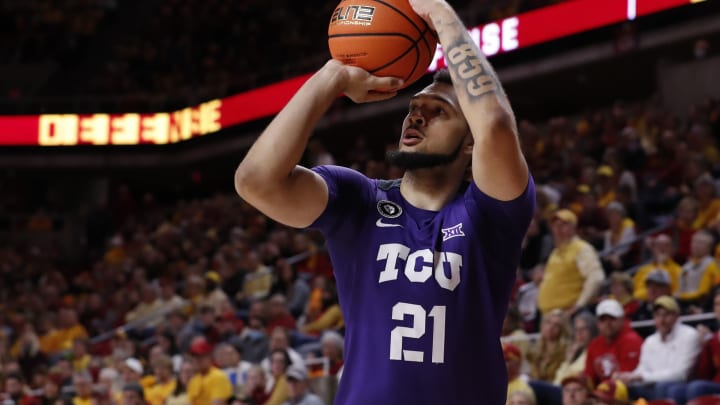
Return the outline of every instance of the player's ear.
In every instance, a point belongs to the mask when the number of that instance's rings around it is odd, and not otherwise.
[[[465,136],[463,148],[463,152],[471,155],[473,150],[474,144],[474,139],[471,132],[468,130]]]

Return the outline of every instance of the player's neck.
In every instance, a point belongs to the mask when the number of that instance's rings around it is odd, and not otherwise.
[[[462,176],[453,176],[446,170],[439,170],[435,169],[428,169],[410,170],[406,171],[403,177],[400,188],[401,193],[408,202],[417,208],[434,211],[438,211],[455,197],[461,185]]]

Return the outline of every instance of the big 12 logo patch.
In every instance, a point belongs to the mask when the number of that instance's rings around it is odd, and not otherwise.
[[[359,25],[368,26],[372,23],[375,12],[375,7],[371,6],[353,5],[348,6],[340,6],[335,9],[331,17],[331,24],[346,25]]]

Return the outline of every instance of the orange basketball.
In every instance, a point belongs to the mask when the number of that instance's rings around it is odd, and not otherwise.
[[[386,76],[403,78],[405,87],[419,79],[425,73],[435,53],[437,42],[436,35],[422,18],[417,15],[406,0],[342,0],[335,9],[331,17],[328,30],[328,40],[330,52],[333,58],[346,64],[360,67],[377,76]]]

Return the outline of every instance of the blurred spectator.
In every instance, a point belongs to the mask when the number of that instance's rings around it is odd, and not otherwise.
[[[564,360],[555,373],[554,384],[559,385],[565,377],[581,374],[584,372],[586,366],[588,346],[590,342],[597,334],[597,319],[591,313],[583,311],[579,313],[573,318],[571,331],[573,338],[567,347]]]
[[[272,295],[268,301],[266,316],[267,314],[266,326],[268,334],[272,335],[273,330],[277,327],[282,327],[288,330],[292,330],[296,328],[296,322],[290,313],[285,296],[281,294]]]
[[[501,339],[511,342],[521,350],[523,363],[525,359],[526,359],[530,349],[530,340],[523,326],[519,311],[515,306],[511,305],[508,309],[505,316],[502,327]]]
[[[243,392],[242,397],[252,404],[265,404],[270,395],[266,391],[267,384],[265,371],[259,366],[252,366],[248,372],[247,382],[242,391]]]
[[[669,296],[661,296],[654,301],[654,317],[656,332],[647,338],[643,343],[641,350],[640,360],[636,369],[629,372],[617,372],[614,377],[621,380],[629,386],[632,397],[637,398],[642,397],[650,400],[669,397],[669,391],[677,382],[684,382],[689,377],[701,348],[701,343],[698,334],[694,328],[678,322],[680,309],[675,299]]]
[[[143,387],[138,383],[127,383],[123,388],[123,396],[122,405],[146,405],[145,396]]]
[[[516,295],[516,305],[523,322],[523,328],[527,331],[533,331],[537,329],[539,318],[539,312],[537,304],[539,288],[544,276],[544,264],[539,264],[529,270],[529,281],[521,285]]]
[[[560,209],[554,215],[551,222],[551,226],[555,247],[545,267],[545,273],[539,288],[538,299],[538,305],[541,312],[546,314],[555,309],[561,309],[566,311],[573,312],[587,305],[596,293],[604,277],[603,271],[595,249],[589,244],[576,235],[577,216],[568,209]]]
[[[226,373],[236,392],[241,390],[241,388],[247,383],[247,373],[252,366],[250,362],[243,360],[240,352],[232,345],[228,343],[219,343],[214,350],[214,361],[217,366]]]
[[[615,272],[610,274],[610,283],[609,287],[610,297],[618,301],[622,305],[627,318],[632,318],[638,310],[640,304],[633,296],[633,284],[632,277],[628,274],[624,272]]]
[[[200,305],[203,306],[209,306],[215,309],[216,314],[222,313],[225,304],[229,303],[229,299],[221,287],[222,281],[218,272],[214,271],[208,271],[205,275],[205,293]]]
[[[291,365],[298,367],[304,367],[304,365],[293,364],[286,349],[272,349],[269,355],[269,371],[268,385],[266,389],[270,396],[264,404],[267,405],[277,405],[281,404],[288,399],[288,390],[287,385],[286,372]]]
[[[505,343],[503,346],[503,351],[508,377],[508,402],[514,392],[521,391],[527,393],[532,398],[534,403],[535,397],[534,392],[527,382],[527,376],[522,375],[521,370],[523,359],[522,353],[518,347],[511,343]]]
[[[335,283],[326,282],[321,291],[320,302],[320,306],[315,314],[309,312],[306,321],[308,322],[299,329],[303,332],[310,335],[319,336],[322,331],[327,330],[341,330],[344,326],[344,318],[338,300]]]
[[[38,399],[28,394],[25,390],[24,381],[23,377],[18,373],[12,372],[5,375],[5,388],[3,397],[3,400],[16,405],[39,405],[40,403]]]
[[[609,229],[604,232],[604,242],[600,253],[603,265],[607,274],[616,271],[627,269],[634,263],[632,244],[635,240],[636,235],[634,222],[626,216],[625,208],[622,204],[616,201],[611,201],[606,208],[606,213],[609,225]]]
[[[653,238],[649,238],[649,243],[653,256],[651,261],[638,269],[633,278],[634,288],[633,296],[637,299],[643,301],[648,300],[648,292],[646,288],[646,279],[650,273],[659,270],[666,272],[669,277],[671,289],[671,294],[678,290],[678,279],[683,269],[672,259],[672,241],[666,234],[661,234]]]
[[[692,237],[690,253],[686,263],[683,265],[679,279],[679,287],[675,294],[682,307],[688,308],[695,313],[701,312],[712,288],[720,276],[720,271],[714,258],[710,253],[714,244],[714,238],[710,233],[704,230],[698,230]]]
[[[698,327],[703,344],[701,351],[698,357],[698,364],[694,374],[692,380],[684,384],[678,384],[668,389],[669,396],[679,404],[683,404],[695,398],[705,395],[716,394],[720,394],[720,336],[718,332],[712,332],[705,326],[701,324]],[[713,299],[713,307],[716,319],[720,322],[720,290],[716,290]]]
[[[626,385],[622,381],[609,379],[611,380],[606,380],[597,385],[592,395],[595,399],[595,405],[630,405],[629,393]]]
[[[177,380],[175,389],[166,399],[165,405],[193,405],[188,395],[187,388],[189,382],[196,372],[192,361],[184,361],[181,366]]]
[[[556,309],[545,315],[542,320],[539,339],[534,345],[528,355],[528,360],[531,367],[530,376],[534,379],[550,382],[552,382],[558,369],[564,360],[567,349],[569,345],[569,327],[566,315],[560,310]]]
[[[510,394],[507,401],[507,405],[535,405],[536,403],[533,394],[523,391],[517,391],[517,390]]]
[[[710,174],[704,173],[695,180],[693,189],[693,193],[698,205],[697,215],[692,224],[693,229],[700,229],[707,226],[719,216],[720,212],[720,198],[717,198],[717,193],[714,181]]]
[[[561,382],[562,392],[562,405],[583,405],[590,399],[591,391],[592,393],[591,385],[585,376],[580,375],[567,377]]]
[[[85,327],[78,322],[77,313],[75,309],[66,307],[59,310],[58,322],[57,329],[50,330],[40,340],[40,347],[43,352],[49,355],[55,355],[64,350],[70,349],[72,345],[73,340],[78,337],[88,337]]]
[[[177,382],[174,375],[172,359],[168,356],[163,354],[157,360],[153,362],[153,371],[155,379],[154,383],[145,389],[143,393],[144,398],[149,405],[163,405],[168,397],[176,390]]]
[[[93,393],[93,381],[91,375],[86,372],[80,372],[73,375],[73,386],[74,392],[73,401],[73,405],[92,405],[94,400]]]
[[[329,330],[324,333],[321,339],[321,355],[328,360],[329,364],[328,372],[330,376],[336,376],[341,373],[344,363],[344,340],[342,336],[335,331]],[[312,373],[312,377],[318,376],[317,370]],[[320,377],[324,374],[320,373]]]
[[[308,374],[305,369],[297,366],[292,365],[288,367],[286,372],[288,399],[281,404],[285,405],[325,405],[324,401],[319,397],[308,390]]]
[[[303,312],[310,296],[310,288],[307,283],[303,278],[299,277],[295,267],[289,264],[286,259],[281,258],[276,261],[275,266],[277,274],[275,282],[271,288],[270,294],[273,295],[278,293],[284,295],[287,299],[287,306],[292,316],[298,318]]]
[[[599,303],[596,309],[599,336],[592,339],[588,346],[584,374],[590,378],[594,385],[611,377],[617,372],[627,372],[635,370],[639,361],[641,347],[643,340],[630,326],[622,307],[619,302],[613,299],[605,299]]]
[[[670,228],[667,232],[670,236],[675,249],[674,259],[683,262],[689,254],[692,235],[695,233],[696,229],[693,224],[697,217],[698,209],[698,205],[697,200],[691,197],[685,197],[678,203],[676,211],[676,216]],[[672,256],[672,245],[669,252]]]
[[[147,319],[157,314],[159,310],[163,307],[163,302],[158,296],[155,287],[149,283],[145,283],[141,288],[141,299],[139,303],[125,315],[125,322],[139,322],[141,327],[154,327],[160,322],[161,318]]]
[[[193,339],[188,352],[192,357],[195,367],[196,372],[187,384],[187,396],[191,404],[196,405],[209,405],[224,404],[227,399],[232,395],[232,386],[227,376],[219,369],[214,366],[212,358],[213,346],[203,337],[200,336]]]
[[[269,294],[273,279],[272,271],[266,266],[261,263],[257,254],[251,251],[244,258],[245,277],[244,278],[242,292],[242,298],[250,301],[264,298]]]
[[[520,263],[520,268],[526,272],[545,262],[552,251],[553,243],[552,237],[547,229],[545,221],[541,219],[539,211],[531,221],[525,236],[523,240]]]
[[[660,269],[656,269],[648,274],[645,281],[645,285],[647,293],[647,300],[641,302],[633,317],[633,320],[642,320],[653,319],[654,315],[654,303],[657,298],[664,295],[672,295],[671,290],[671,281],[670,277],[666,271]]]
[[[290,346],[290,338],[289,331],[282,327],[276,327],[270,336],[269,345],[269,352],[267,357],[260,362],[261,367],[269,374],[271,374],[271,353],[281,350],[289,356],[290,362],[292,364],[300,366],[304,366],[304,362],[302,356]],[[270,379],[269,383],[272,384],[272,380]]]

